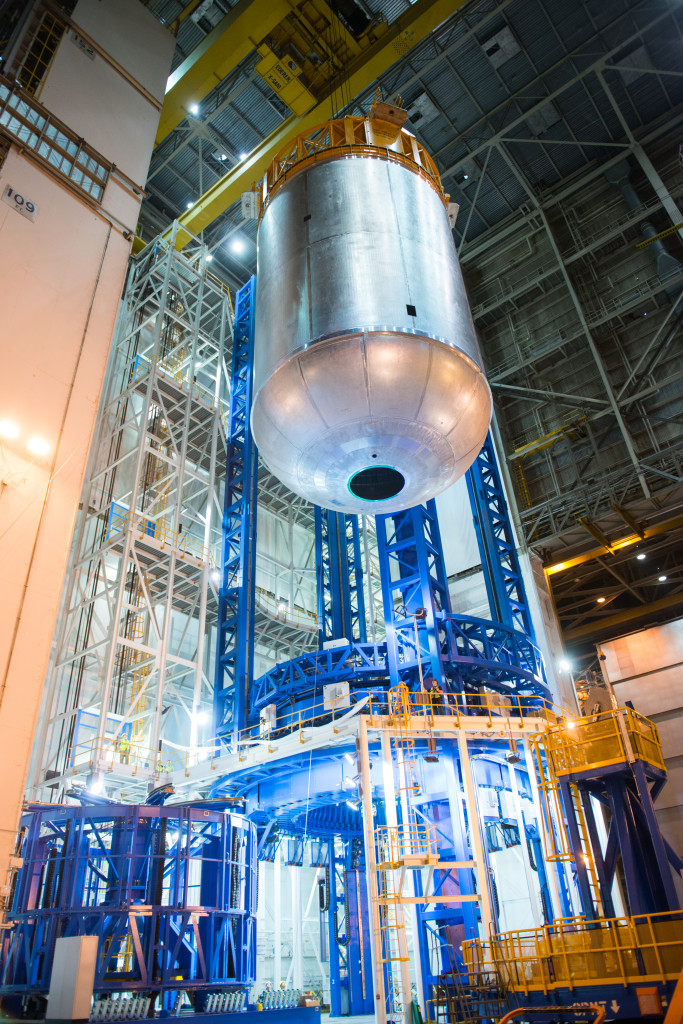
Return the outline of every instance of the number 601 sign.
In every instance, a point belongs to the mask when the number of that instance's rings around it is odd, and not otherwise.
[[[20,191],[8,184],[5,188],[2,194],[2,199],[19,213],[34,222],[38,212],[38,206]]]

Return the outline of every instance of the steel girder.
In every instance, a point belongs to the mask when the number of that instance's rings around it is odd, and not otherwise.
[[[303,116],[291,115],[241,162],[206,191],[178,221],[179,227],[175,241],[176,247],[181,248],[214,221],[249,189],[254,181],[262,177],[266,169],[282,146],[293,136],[305,132],[335,113],[333,106],[335,88],[339,90],[339,83],[335,80],[313,108]],[[407,11],[394,21],[375,43],[359,54],[348,66],[343,84],[343,91],[354,98],[371,86],[383,73],[464,5],[467,0],[418,0]]]
[[[320,648],[328,640],[344,638],[363,642],[367,640],[359,527],[357,515],[336,512],[315,506],[315,544],[317,579],[319,635]]]
[[[244,816],[198,807],[137,806],[110,802],[98,806],[32,805],[24,819],[23,866],[20,870],[9,917],[14,926],[2,951],[2,995],[48,993],[57,937],[96,935],[99,941],[94,984],[95,992],[169,992],[178,989],[177,974],[183,974],[183,987],[207,994],[226,985],[245,988],[254,981],[256,964],[256,829]]]
[[[481,452],[467,474],[467,482],[477,539],[491,612],[495,619],[511,628],[522,630],[533,642],[534,631],[516,549],[515,538],[490,431]]]
[[[257,280],[253,277],[237,294],[233,341],[232,386],[228,429],[218,621],[217,651],[214,690],[214,716],[215,734],[218,740],[236,735],[246,724],[249,694],[253,672],[258,462],[257,449],[250,430],[249,417],[251,411],[255,288]]]
[[[440,642],[445,647],[444,672],[455,691],[484,684],[504,695],[527,694],[550,699],[541,652],[526,634],[486,620],[452,614],[440,618],[438,623]],[[369,692],[388,689],[391,681],[386,643],[358,643],[337,649],[311,652],[275,666],[253,682],[251,703],[252,713],[267,704],[276,703],[283,713],[293,708],[293,700],[321,699],[322,687],[331,683],[346,682],[351,683],[351,699],[355,702]],[[408,670],[416,673],[415,643],[408,632],[405,655]]]

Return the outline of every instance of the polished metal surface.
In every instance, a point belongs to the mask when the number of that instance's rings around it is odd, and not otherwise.
[[[292,177],[270,200],[259,228],[252,430],[261,453],[270,470],[295,492],[320,505],[341,511],[384,513],[416,505],[441,492],[466,471],[476,457],[488,430],[491,402],[445,208],[430,184],[404,166],[368,157],[345,157],[313,166]],[[397,470],[406,481],[394,497],[375,500],[354,496],[348,485],[356,473],[375,466]]]

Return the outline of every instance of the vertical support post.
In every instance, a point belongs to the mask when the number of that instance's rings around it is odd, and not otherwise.
[[[382,956],[382,947],[381,926],[374,833],[374,821],[367,716],[361,715],[359,723],[360,727],[358,749],[358,756],[361,779],[361,791],[366,864],[366,876],[368,895],[368,904],[372,926],[370,937],[372,956],[373,982],[375,1015],[377,1024],[387,1024],[385,980],[381,962]]]
[[[435,501],[431,499],[425,506],[418,506],[393,515],[376,517],[378,548],[387,639],[387,655],[391,681],[394,686],[402,682],[412,688],[418,685],[422,677],[430,675],[443,690],[446,685],[440,634],[441,612],[450,612],[450,602]]]
[[[369,548],[368,535],[367,516],[363,514],[362,519],[363,555],[365,578],[367,582],[367,589],[368,607],[370,626],[370,638],[373,645],[376,641],[376,618],[371,569],[371,564]]]
[[[551,865],[548,874],[553,898],[553,905],[549,909],[554,917],[568,917],[573,915],[566,890],[566,883],[562,875],[561,886],[558,886],[558,874],[563,871],[562,863]],[[536,771],[527,735],[523,736],[521,741],[523,746],[526,767],[534,804],[538,814],[538,827],[544,854],[548,853],[545,847],[545,831],[542,820],[539,820],[544,814],[542,801],[536,775]]]
[[[475,784],[472,773],[467,744],[467,737],[463,731],[459,729],[457,738],[470,836],[478,876],[482,930],[485,939],[494,931],[496,925],[491,896],[487,864],[488,863],[482,837],[475,790]]]
[[[297,866],[291,866],[289,870],[290,875],[291,895],[292,956],[292,987],[301,990],[303,986],[303,917],[301,903],[301,872]]]
[[[328,872],[329,884],[328,931],[329,951],[330,989],[330,1016],[340,1016],[343,1012],[341,993],[342,989],[342,960],[338,937],[338,907],[340,899],[337,887],[339,867],[337,863],[334,837],[329,842]],[[340,903],[344,904],[343,893]]]
[[[571,850],[573,854],[576,871],[576,876],[583,912],[588,920],[592,920],[596,915],[596,909],[585,859],[586,852],[583,848],[573,797],[569,783],[560,778],[559,785],[564,810]]]
[[[669,858],[656,815],[642,762],[638,760],[633,763],[632,767],[641,806],[648,826],[649,836],[655,855],[653,868],[662,889],[665,905],[655,908],[659,910],[673,910],[680,909],[673,879],[669,864]]]
[[[411,993],[409,965],[404,910],[402,903],[398,901],[395,908],[396,920],[396,935],[400,968],[398,982],[400,1002],[404,1017],[405,1024],[409,1024]],[[381,732],[381,745],[386,823],[388,828],[396,830],[394,834],[398,835],[398,822],[394,776],[394,765],[390,734],[385,730]],[[394,890],[398,892],[404,883],[402,872],[394,870]],[[390,984],[395,981],[392,968],[389,973]],[[387,960],[391,954],[388,941],[386,952]]]
[[[319,635],[320,646],[330,640],[343,638],[365,642],[366,638],[365,606],[358,515],[340,513],[315,506],[315,541],[317,576]]]
[[[216,739],[236,743],[240,731],[246,724],[249,692],[253,676],[254,627],[258,457],[249,422],[251,408],[255,294],[256,280],[254,276],[237,294],[233,341],[232,384],[228,430],[220,587],[218,617],[218,634],[214,692],[214,722]]]
[[[534,631],[515,543],[515,538],[501,476],[490,430],[480,453],[466,475],[468,489],[491,614],[501,624],[522,631],[534,641]]]
[[[281,848],[279,844],[275,853],[274,866],[274,876],[273,881],[274,893],[273,935],[274,949],[273,976],[273,988],[277,989],[282,979],[281,941],[282,895],[281,868]]]

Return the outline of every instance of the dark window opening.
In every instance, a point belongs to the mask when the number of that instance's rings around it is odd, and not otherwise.
[[[404,487],[405,479],[399,471],[387,466],[373,466],[357,472],[349,481],[349,488],[352,494],[364,500],[373,501],[385,500],[396,496]]]

